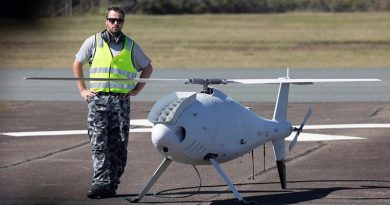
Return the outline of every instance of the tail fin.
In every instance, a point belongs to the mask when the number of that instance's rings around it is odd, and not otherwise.
[[[280,121],[286,121],[287,119],[288,102],[289,92],[289,83],[280,83],[280,85],[277,99],[276,101],[274,113],[273,120]],[[278,171],[279,176],[282,189],[286,189],[287,182],[286,177],[285,153],[285,139],[283,138],[272,142],[273,144],[275,157],[277,165]],[[286,79],[289,79],[289,69],[287,69],[287,75]]]
[[[289,83],[280,83],[280,85],[278,95],[276,102],[274,113],[273,120],[280,121],[286,121],[287,115],[288,104],[289,88]],[[281,79],[290,79],[289,72],[289,68],[287,68],[287,76],[284,78],[278,78]]]
[[[273,119],[273,120],[280,121],[286,121],[287,119],[288,98],[289,90],[289,84],[287,83],[280,83],[280,86],[275,108]],[[286,175],[285,154],[285,139],[283,138],[284,139],[279,139],[275,141],[273,141],[274,151],[275,156],[278,170],[278,172],[282,189],[286,189]]]
[[[289,83],[280,83],[279,91],[275,107],[273,119],[277,121],[285,121],[287,117],[288,102],[289,88]]]
[[[275,141],[271,142],[273,143],[275,157],[278,170],[278,172],[282,189],[286,189],[287,185],[286,173],[285,156],[285,139],[283,138],[284,139],[279,139]]]

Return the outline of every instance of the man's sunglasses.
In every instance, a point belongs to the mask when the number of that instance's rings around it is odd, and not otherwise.
[[[111,18],[107,18],[107,19],[111,24],[115,24],[116,21],[117,23],[118,24],[122,24],[124,21],[124,19]]]

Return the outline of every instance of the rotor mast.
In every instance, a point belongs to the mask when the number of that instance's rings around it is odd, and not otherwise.
[[[211,89],[210,85],[215,84],[222,84],[226,85],[227,83],[227,79],[223,79],[213,78],[209,79],[197,78],[192,78],[187,80],[189,81],[185,84],[198,84],[203,86],[201,93],[211,94],[212,92],[212,87]]]

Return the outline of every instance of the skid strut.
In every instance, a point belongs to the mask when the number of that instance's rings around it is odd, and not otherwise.
[[[209,160],[214,167],[223,179],[226,182],[230,189],[232,191],[239,202],[241,204],[257,204],[254,202],[248,202],[243,199],[241,195],[237,190],[229,179],[225,174],[224,172],[216,160],[212,158],[209,158]]]
[[[162,174],[165,171],[172,161],[172,160],[165,158],[161,164],[159,166],[147,183],[140,192],[137,197],[126,199],[129,201],[133,203],[135,203],[141,200],[147,193],[154,184]]]

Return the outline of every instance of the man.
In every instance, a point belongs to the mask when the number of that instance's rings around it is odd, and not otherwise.
[[[126,165],[127,157],[127,150],[130,116],[130,96],[136,96],[144,87],[144,83],[139,83],[120,81],[90,81],[90,89],[87,89],[84,80],[78,80],[77,85],[81,95],[88,103],[88,132],[92,149],[92,154],[94,173],[93,173],[91,190],[87,193],[87,197],[95,199],[100,198],[114,197]],[[73,65],[73,73],[76,78],[83,78],[83,64],[90,63],[90,78],[109,78],[113,79],[122,78],[134,78],[140,71],[140,78],[149,78],[153,71],[150,59],[144,54],[138,44],[121,32],[124,22],[125,15],[122,9],[118,7],[111,7],[106,10],[105,30],[90,37],[84,42],[76,56]]]

